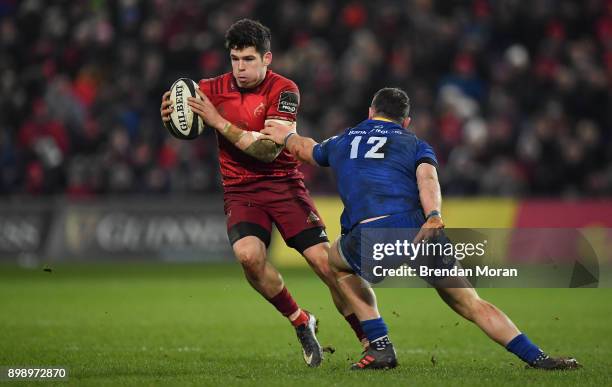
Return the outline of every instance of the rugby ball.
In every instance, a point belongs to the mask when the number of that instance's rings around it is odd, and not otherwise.
[[[195,90],[199,88],[197,83],[188,78],[180,78],[171,85],[169,98],[173,101],[173,105],[174,109],[170,115],[170,120],[163,124],[172,136],[181,139],[193,139],[203,132],[204,128],[204,124],[202,120],[197,114],[193,113],[188,103],[187,97],[194,97],[200,99],[200,97]]]

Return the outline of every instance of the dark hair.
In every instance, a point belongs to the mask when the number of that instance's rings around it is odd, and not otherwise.
[[[270,29],[259,22],[249,19],[241,19],[230,26],[225,35],[225,45],[227,49],[236,49],[241,50],[248,47],[254,47],[257,52],[263,56],[266,52],[270,51],[271,41],[271,36]]]
[[[400,123],[409,115],[410,105],[410,101],[406,92],[398,88],[383,88],[376,93],[372,101],[371,106],[377,113],[395,122]]]

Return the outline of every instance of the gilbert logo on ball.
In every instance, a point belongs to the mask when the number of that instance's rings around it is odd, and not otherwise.
[[[174,108],[170,116],[170,121],[165,122],[164,127],[175,137],[181,139],[193,139],[203,132],[204,128],[203,122],[199,116],[192,111],[187,102],[188,97],[200,98],[196,91],[199,85],[189,78],[180,78],[172,84],[170,91],[170,98],[174,103]]]

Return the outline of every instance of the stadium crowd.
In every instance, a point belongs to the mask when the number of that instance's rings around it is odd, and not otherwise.
[[[435,147],[441,166],[441,181],[444,195],[573,196],[600,196],[612,194],[612,0],[572,0],[366,1],[258,1],[91,0],[87,1],[0,0],[0,194],[67,194],[74,197],[120,193],[196,193],[221,191],[215,141],[210,131],[195,141],[173,140],[162,127],[159,115],[160,97],[177,77],[207,78],[230,70],[228,55],[222,44],[225,29],[242,16],[258,19],[271,28],[273,36],[273,70],[294,80],[302,90],[298,130],[320,141],[364,119],[373,92],[386,85],[405,88],[412,99],[412,130]],[[332,178],[327,171],[303,167],[310,190],[316,192],[333,192]]]

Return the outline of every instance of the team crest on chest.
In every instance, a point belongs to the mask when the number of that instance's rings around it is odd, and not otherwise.
[[[265,105],[262,101],[255,109],[254,111],[254,115],[255,117],[259,117],[263,115],[265,110]]]

